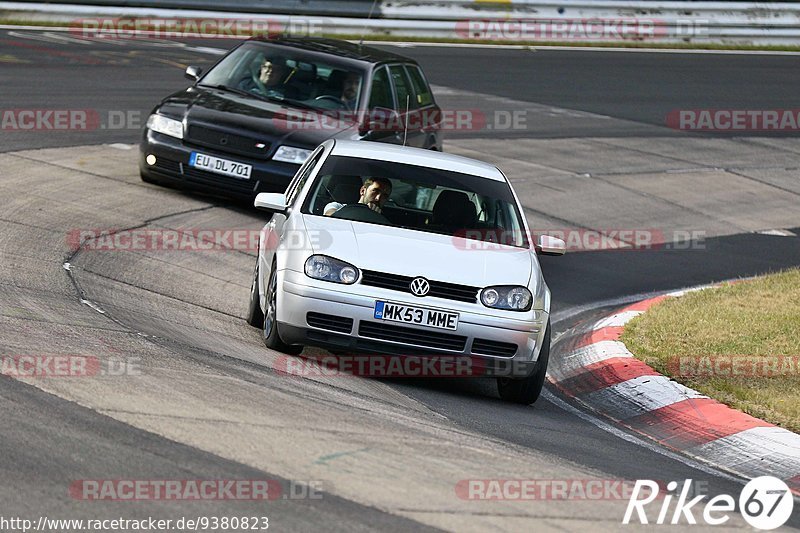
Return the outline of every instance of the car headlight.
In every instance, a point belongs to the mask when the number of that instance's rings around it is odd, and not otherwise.
[[[358,269],[348,263],[323,255],[313,255],[306,260],[304,269],[306,275],[314,279],[346,284],[353,284],[358,278]]]
[[[148,117],[147,126],[150,130],[183,140],[183,125],[181,121],[163,116],[158,114],[153,114]]]
[[[311,150],[288,146],[280,146],[273,157],[273,160],[301,165],[305,162],[307,158],[311,155],[312,151]]]
[[[526,311],[530,309],[533,300],[531,292],[525,287],[519,286],[496,286],[486,288],[482,291],[480,297],[481,301],[486,307],[517,311]]]

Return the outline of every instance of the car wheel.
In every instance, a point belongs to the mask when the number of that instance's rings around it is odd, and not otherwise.
[[[541,393],[545,380],[549,358],[550,344],[550,324],[548,322],[540,354],[536,365],[536,369],[529,377],[518,379],[503,377],[497,379],[498,391],[501,398],[505,401],[527,405],[535,403]]]
[[[262,327],[264,323],[264,314],[260,306],[260,293],[258,285],[258,260],[257,258],[250,291],[250,295],[248,308],[247,319],[248,324],[255,327]]]
[[[264,315],[262,332],[265,344],[268,348],[292,355],[296,355],[302,352],[303,345],[289,345],[283,342],[279,335],[277,319],[277,271],[276,264],[273,263],[266,294],[266,311],[262,314]]]

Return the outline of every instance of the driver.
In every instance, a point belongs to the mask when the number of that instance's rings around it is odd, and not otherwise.
[[[240,89],[270,97],[279,98],[293,97],[289,94],[291,87],[284,85],[290,76],[290,69],[286,64],[286,58],[280,56],[276,56],[271,58],[264,58],[258,72],[258,76],[246,78],[240,83]]]
[[[354,110],[357,102],[359,85],[361,81],[361,74],[352,71],[347,73],[342,85],[342,92],[340,100],[347,109]]]
[[[372,210],[379,214],[382,212],[382,208],[388,200],[392,191],[392,184],[389,179],[380,177],[369,177],[364,182],[359,192],[360,196],[358,203],[368,206]],[[323,212],[325,216],[331,216],[345,205],[339,202],[330,202],[325,207]]]

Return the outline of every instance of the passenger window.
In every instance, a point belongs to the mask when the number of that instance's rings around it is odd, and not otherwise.
[[[419,107],[417,100],[411,88],[411,83],[405,70],[402,66],[398,65],[389,67],[396,92],[398,105],[398,110],[405,111],[408,102],[409,109],[415,109]]]
[[[373,77],[369,103],[369,108],[381,107],[391,109],[396,109],[393,101],[391,87],[387,73],[386,68],[381,68],[375,72]]]
[[[432,93],[419,68],[412,65],[406,65],[406,69],[409,75],[414,92],[416,96],[416,100],[419,107],[423,107],[433,103]]]

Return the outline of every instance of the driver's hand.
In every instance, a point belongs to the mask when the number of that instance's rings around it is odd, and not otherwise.
[[[374,202],[370,202],[367,204],[369,208],[377,213],[382,213],[382,209],[381,209],[380,205]]]

